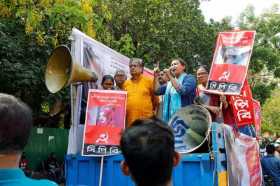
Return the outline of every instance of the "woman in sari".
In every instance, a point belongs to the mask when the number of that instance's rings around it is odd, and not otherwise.
[[[169,81],[168,83],[164,85],[160,85],[157,79],[159,78],[155,78],[155,84],[154,82],[155,90],[155,94],[158,95],[164,95],[163,102],[163,117],[162,119],[166,122],[168,122],[175,112],[181,108],[188,105],[193,104],[193,101],[195,96],[196,80],[194,76],[185,72],[186,70],[186,66],[185,61],[179,58],[178,58],[171,61],[171,65],[169,69],[164,69],[164,71],[168,77]],[[155,71],[155,76],[158,76],[158,72]]]
[[[196,97],[194,102],[197,104],[201,105],[211,112],[212,119],[213,121],[222,122],[223,122],[222,111],[222,109],[220,105],[220,103],[222,100],[225,107],[227,103],[225,100],[225,96],[220,96],[212,94],[210,94],[204,91],[206,88],[209,72],[207,67],[203,65],[204,66],[200,66],[197,70],[197,78],[198,84],[196,92],[197,97]]]

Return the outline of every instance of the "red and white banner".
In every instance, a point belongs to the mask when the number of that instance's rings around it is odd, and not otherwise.
[[[260,155],[258,142],[256,139],[241,133],[235,133],[232,127],[224,124],[224,134],[226,151],[227,155],[227,159],[228,185],[249,186],[262,186],[262,173],[260,159]]]
[[[239,96],[230,96],[230,105],[232,109],[235,120],[238,127],[240,127],[249,124],[253,124],[254,122],[254,113],[253,100],[251,90],[247,81],[246,79],[242,88],[241,93]]]
[[[207,85],[207,92],[216,94],[233,95],[239,95],[244,81],[245,80],[253,47],[255,35],[255,31],[232,31],[230,32],[220,32],[217,39],[216,46],[211,68]]]
[[[256,135],[259,136],[260,136],[261,130],[261,107],[260,102],[254,99],[253,100],[254,116],[254,122],[256,131]]]
[[[84,132],[82,155],[89,156],[97,156],[112,155],[120,153],[119,146],[121,132],[125,127],[126,104],[127,96],[127,92],[123,91],[100,90],[90,89],[88,95],[88,99],[86,113],[86,118]]]

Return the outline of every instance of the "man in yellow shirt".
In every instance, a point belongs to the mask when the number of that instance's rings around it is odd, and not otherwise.
[[[128,128],[134,120],[139,119],[148,118],[153,116],[157,113],[158,101],[159,103],[158,97],[154,96],[153,79],[150,78],[143,75],[144,65],[142,59],[136,58],[132,58],[129,63],[131,78],[124,83],[123,88],[128,93],[127,104],[127,109],[126,124]]]

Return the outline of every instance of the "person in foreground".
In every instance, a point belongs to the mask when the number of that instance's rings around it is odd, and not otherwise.
[[[171,186],[171,179],[173,167],[177,165],[180,159],[180,155],[174,150],[174,136],[171,128],[158,119],[138,119],[132,123],[131,127],[126,129],[122,135],[120,145],[120,147],[124,157],[124,161],[122,161],[121,166],[122,171],[125,175],[130,176],[137,186]]]
[[[26,177],[23,172],[19,167],[19,162],[24,148],[27,143],[30,133],[32,126],[32,113],[28,106],[13,96],[5,94],[0,93],[0,185],[3,186],[56,186],[57,184],[48,180],[34,180]]]

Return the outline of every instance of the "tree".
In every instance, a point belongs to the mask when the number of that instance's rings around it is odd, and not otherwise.
[[[279,48],[280,40],[279,31],[280,19],[280,15],[278,12],[278,7],[275,5],[269,10],[265,12],[261,15],[257,17],[254,13],[254,8],[251,6],[247,7],[244,12],[240,16],[238,25],[241,29],[245,29],[256,30],[256,34],[255,43],[249,69],[251,76],[250,81],[254,84],[253,91],[256,98],[262,103],[264,103],[266,99],[270,97],[272,90],[276,87],[279,81],[280,73],[280,52]]]
[[[43,78],[44,73],[41,64],[46,61],[47,55],[50,51],[47,46],[40,46],[36,44],[36,39],[27,37],[24,30],[24,25],[22,25],[18,19],[1,19],[0,30],[0,41],[1,39],[0,48],[0,62],[1,66],[0,71],[0,84],[1,82],[0,92],[3,92],[16,95],[16,96],[20,97],[32,107],[35,113],[40,109],[40,104],[37,103],[42,102],[43,98],[46,94]]]
[[[42,112],[42,105],[51,104],[56,98],[65,99],[69,94],[69,90],[62,91],[57,94],[50,94],[47,90],[44,84],[44,71],[47,60],[53,48],[60,44],[68,44],[70,43],[68,38],[73,27],[78,28],[92,37],[96,37],[95,25],[102,25],[101,19],[93,11],[94,1],[87,1],[83,0],[79,1],[71,0],[40,0],[36,1],[24,0],[19,1],[1,1],[0,4],[0,59],[1,69],[0,80],[1,84],[0,91],[16,95],[29,104],[33,110],[35,116]],[[101,26],[96,26],[99,32],[106,33],[105,29],[101,30]]]
[[[112,19],[106,24],[116,41],[125,42],[129,49],[124,53],[130,57],[142,57],[149,67],[152,67],[154,63],[159,61],[161,66],[164,67],[169,66],[170,61],[172,58],[179,57],[183,58],[189,63],[188,68],[191,71],[197,67],[197,62],[194,58],[194,56],[199,56],[198,60],[202,63],[209,63],[211,60],[216,32],[213,32],[214,29],[205,22],[204,23],[204,18],[199,9],[199,2],[196,0],[180,0],[176,1],[164,0],[144,0],[140,1],[128,0],[124,0],[120,1],[105,1],[112,15]],[[113,43],[112,43],[108,45],[119,51],[123,52],[119,47],[123,46]]]
[[[267,99],[267,100],[263,106],[262,109],[262,130],[265,131],[280,133],[280,107],[279,109],[280,101],[280,89],[275,89],[272,94],[271,98]]]

